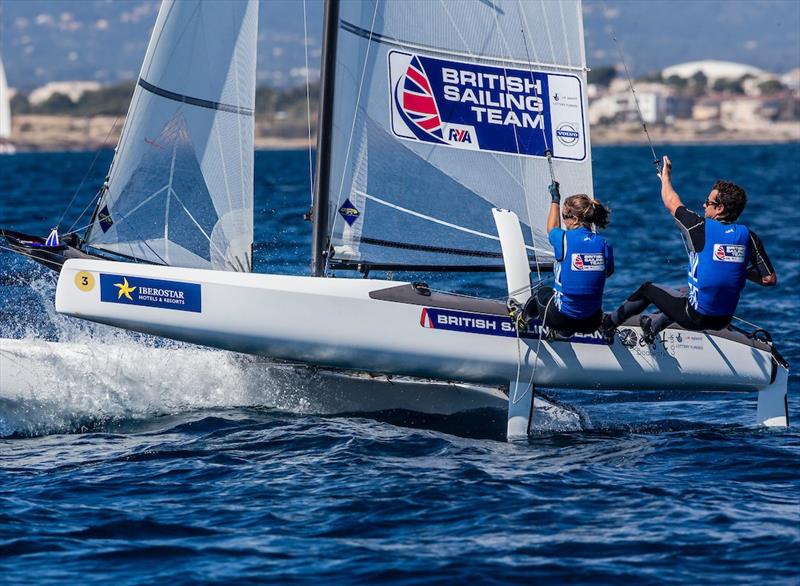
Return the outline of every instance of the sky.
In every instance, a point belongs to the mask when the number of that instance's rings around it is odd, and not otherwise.
[[[583,0],[588,66],[593,67],[619,63],[619,57],[610,35],[615,31],[629,66],[635,75],[645,75],[673,64],[700,59],[724,59],[754,65],[779,74],[800,66],[800,0],[604,0]],[[159,0],[0,0],[0,51],[10,85],[27,91],[50,81],[73,80],[95,80],[106,83],[136,78],[159,6]],[[300,84],[305,78],[303,0],[259,0],[258,84],[282,87]],[[310,68],[314,77],[319,63],[322,23],[322,0],[306,0]],[[555,0],[519,0],[551,2]]]

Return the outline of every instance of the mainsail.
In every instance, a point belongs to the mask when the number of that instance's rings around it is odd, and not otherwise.
[[[8,140],[11,135],[10,102],[6,76],[2,61],[0,58],[0,141]]]
[[[199,268],[241,271],[251,271],[253,230],[253,161],[257,8],[256,0],[163,0],[106,185],[85,240],[90,247],[154,263]]]
[[[502,270],[502,256],[491,211],[493,206],[513,210],[522,220],[531,263],[545,264],[553,260],[544,227],[549,202],[550,164],[564,194],[592,193],[591,158],[585,96],[586,73],[580,0],[460,0],[420,2],[413,0],[367,0],[356,2],[328,2],[324,70],[325,91],[321,126],[315,221],[324,224],[329,240],[317,239],[315,274],[330,268],[410,268],[438,270]]]

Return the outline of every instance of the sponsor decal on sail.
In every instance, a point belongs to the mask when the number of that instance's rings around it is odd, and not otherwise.
[[[101,302],[152,307],[201,313],[201,288],[200,284],[118,275],[100,274],[100,282]]]
[[[391,127],[395,136],[404,139],[463,149],[542,157],[549,148],[555,159],[582,160],[586,158],[585,118],[583,108],[582,79],[573,75],[525,70],[448,60],[393,50],[388,53]]]
[[[112,226],[114,222],[111,216],[108,206],[107,205],[102,208],[98,214],[98,221],[103,233],[107,232]]]
[[[423,328],[507,337],[516,337],[517,333],[514,323],[509,316],[503,316],[459,311],[446,309],[426,307],[422,309],[419,325]],[[519,337],[529,339],[545,338],[550,329],[542,326],[539,320],[532,320],[524,332],[520,332]],[[575,334],[568,341],[575,343],[606,345],[605,341],[598,332],[587,334]]]
[[[360,215],[359,211],[351,202],[348,197],[343,203],[338,210],[339,214],[344,218],[348,225],[352,226],[355,221],[357,220]]]

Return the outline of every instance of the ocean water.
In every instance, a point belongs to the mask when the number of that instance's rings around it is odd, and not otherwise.
[[[790,374],[790,429],[755,429],[755,397],[730,395],[558,392],[556,398],[575,406],[585,418],[577,429],[539,434],[523,445],[503,442],[504,414],[486,411],[459,418],[421,417],[403,413],[320,415],[319,392],[326,383],[311,372],[287,371],[268,365],[244,366],[236,356],[154,339],[57,315],[53,309],[54,276],[26,259],[0,249],[0,338],[15,338],[33,366],[0,391],[0,583],[333,583],[510,583],[535,581],[651,584],[744,583],[797,584],[800,579],[800,444],[798,376]],[[677,147],[663,149],[674,161],[675,184],[685,203],[698,211],[714,178],[732,178],[747,188],[751,200],[742,219],[762,237],[779,273],[780,287],[768,290],[748,285],[737,314],[771,331],[791,365],[800,359],[799,295],[800,145]],[[595,194],[613,209],[609,232],[619,267],[607,287],[606,308],[613,307],[644,279],[680,285],[685,259],[680,237],[660,202],[659,187],[643,147],[595,148]],[[307,267],[311,227],[301,219],[309,204],[307,158],[304,152],[256,153],[256,271],[303,274]],[[0,226],[44,234],[58,220],[94,158],[92,153],[53,153],[0,157]],[[428,277],[431,284],[493,296],[503,295],[503,275],[456,278]],[[111,153],[102,153],[61,226],[70,227],[102,181]]]

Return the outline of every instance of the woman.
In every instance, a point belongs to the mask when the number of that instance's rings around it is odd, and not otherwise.
[[[555,287],[541,287],[525,307],[526,318],[538,316],[544,326],[550,329],[552,337],[568,338],[575,333],[591,333],[598,329],[603,319],[602,300],[605,281],[614,271],[613,252],[612,247],[592,229],[603,229],[608,225],[610,212],[601,202],[583,194],[572,195],[565,200],[562,208],[558,182],[554,182],[549,188],[552,201],[546,224],[549,240],[554,250],[555,260],[554,267]]]

